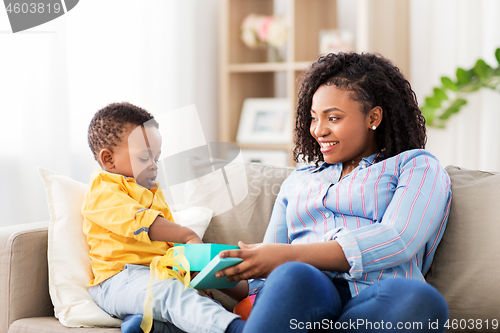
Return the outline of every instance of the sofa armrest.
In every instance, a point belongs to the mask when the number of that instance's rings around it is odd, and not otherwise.
[[[4,227],[0,228],[0,332],[7,332],[11,323],[20,318],[53,316],[53,308],[48,291],[47,237],[48,229],[48,222],[40,222]]]

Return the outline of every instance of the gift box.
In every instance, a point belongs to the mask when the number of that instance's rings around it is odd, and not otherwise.
[[[196,289],[222,289],[235,287],[238,282],[228,282],[226,277],[218,278],[215,277],[215,273],[221,270],[239,263],[243,260],[239,258],[220,258],[218,255],[221,251],[240,248],[238,246],[221,244],[207,243],[202,244],[178,244],[174,245],[174,254],[177,255],[182,247],[184,250],[184,254],[190,264],[190,271],[200,271],[200,273],[191,281],[190,286]]]
[[[239,249],[239,247],[234,245],[230,245],[209,243],[205,243],[201,244],[174,244],[174,252],[176,256],[180,247],[184,247],[184,254],[189,262],[190,266],[190,271],[202,271],[204,267],[208,265],[221,251],[233,249]]]

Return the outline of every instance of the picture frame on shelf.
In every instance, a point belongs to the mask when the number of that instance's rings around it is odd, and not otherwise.
[[[324,55],[330,53],[349,52],[354,50],[354,36],[352,32],[347,30],[329,29],[321,29],[319,32],[319,54]]]
[[[244,101],[236,139],[239,144],[285,144],[292,142],[292,130],[291,104],[288,98],[247,98]]]

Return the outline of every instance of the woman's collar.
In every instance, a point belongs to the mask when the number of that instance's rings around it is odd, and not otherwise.
[[[364,168],[370,166],[374,163],[376,158],[382,155],[382,153],[375,153],[367,157],[362,158],[362,159],[358,165],[359,166],[360,165]],[[326,162],[323,162],[323,163],[314,169],[313,168],[312,173],[315,173],[320,171],[331,166],[333,166],[343,163],[341,162],[334,164],[330,164]]]

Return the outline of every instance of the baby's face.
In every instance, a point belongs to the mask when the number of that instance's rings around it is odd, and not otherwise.
[[[161,147],[162,141],[160,133],[155,126],[143,126],[132,127],[123,133],[124,136],[122,142],[114,150],[114,159],[115,169],[110,172],[134,178],[138,184],[148,189],[156,187],[157,165],[161,152]]]

